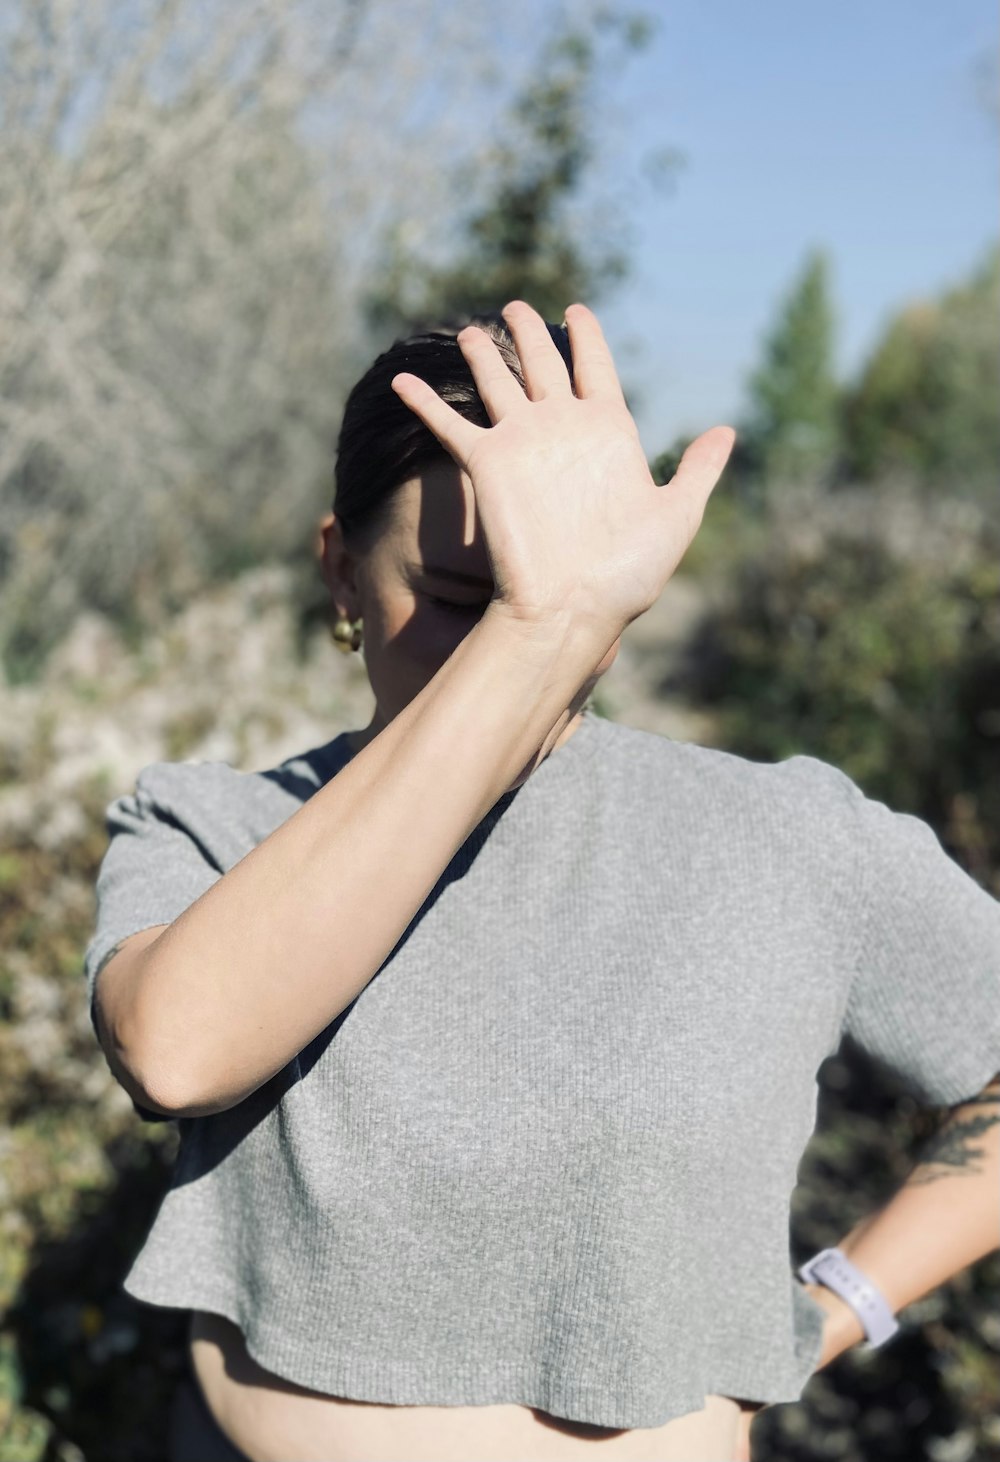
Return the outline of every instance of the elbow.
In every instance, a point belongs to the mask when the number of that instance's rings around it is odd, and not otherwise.
[[[226,1104],[206,1099],[189,1084],[177,1078],[176,1072],[163,1066],[139,1065],[129,1070],[123,1069],[115,1073],[128,1094],[140,1105],[162,1116],[175,1119],[208,1116],[226,1109]]]
[[[194,1061],[196,1042],[191,1031],[165,1030],[166,1023],[155,1008],[150,1009],[153,984],[146,969],[145,978],[136,978],[132,1000],[120,1002],[118,1022],[99,1023],[99,1035],[113,1073],[134,1102],[157,1114],[173,1119],[212,1116],[227,1110],[246,1098],[261,1082],[247,1087],[236,1073],[218,1073],[218,1063],[200,1052]],[[214,1072],[211,1082],[204,1081],[204,1072],[211,1066]]]
[[[176,1063],[161,1060],[144,1066],[140,1086],[145,1095],[140,1098],[142,1104],[161,1114],[176,1118],[197,1118],[216,1115],[236,1105],[249,1093],[244,1090],[232,1097],[220,1092],[217,1084],[210,1090],[186,1077],[179,1071]]]
[[[91,1013],[94,1030],[114,1078],[136,1105],[166,1119],[186,1115],[189,1099],[186,1081],[180,1076],[181,1063],[164,1053],[160,1018],[156,1009],[150,1010],[150,992],[155,983],[150,956],[165,926],[151,926],[125,939],[111,950],[96,973],[91,994]]]
[[[175,1119],[207,1116],[226,1109],[226,1105],[210,1100],[178,1071],[175,1064],[161,1061],[138,1060],[130,1073],[131,1086],[119,1075],[123,1086],[138,1103],[161,1115]]]
[[[112,1037],[98,1015],[97,1024],[99,1039],[112,1075],[135,1104],[165,1118],[173,1118],[184,1114],[180,1106],[168,1092],[165,1084],[157,1079],[149,1079],[145,1073],[145,1068],[131,1055],[123,1044]]]
[[[166,1079],[158,1065],[149,1061],[142,1043],[126,1034],[119,1023],[111,1023],[101,1001],[98,997],[93,1004],[93,1022],[95,1031],[112,1075],[135,1104],[165,1118],[176,1118],[187,1114],[187,1098],[175,1081]]]

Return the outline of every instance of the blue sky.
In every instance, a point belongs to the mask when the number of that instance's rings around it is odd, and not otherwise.
[[[660,20],[652,43],[623,72],[615,91],[615,149],[626,174],[639,179],[641,158],[659,147],[679,147],[686,159],[667,195],[636,183],[631,203],[634,269],[631,278],[597,309],[626,383],[646,450],[654,455],[682,431],[696,432],[738,416],[746,378],[782,299],[813,245],[828,249],[838,318],[837,367],[842,376],[854,372],[897,307],[961,280],[998,235],[996,119],[984,103],[977,71],[996,51],[999,27],[994,0],[712,0],[660,0],[647,6]]]

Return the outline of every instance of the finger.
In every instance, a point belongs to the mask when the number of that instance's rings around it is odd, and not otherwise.
[[[565,317],[573,361],[573,378],[577,396],[611,398],[626,404],[612,356],[596,316],[582,303],[574,303],[567,307]]]
[[[686,538],[685,549],[693,539],[701,523],[708,498],[720,478],[731,452],[736,433],[730,426],[717,426],[699,436],[685,450],[673,478],[663,488],[664,511],[673,525],[680,524],[682,536]]]
[[[514,340],[529,400],[535,401],[556,395],[572,395],[572,385],[568,369],[541,316],[524,301],[516,300],[507,304],[501,312]]]
[[[458,333],[456,339],[473,376],[476,388],[491,420],[494,424],[515,407],[524,405],[525,394],[513,373],[503,358],[496,344],[484,330],[475,326],[467,326]]]
[[[389,384],[403,402],[428,428],[457,463],[465,468],[471,450],[482,433],[486,430],[471,423],[438,396],[426,382],[411,373],[403,372],[394,376]]]

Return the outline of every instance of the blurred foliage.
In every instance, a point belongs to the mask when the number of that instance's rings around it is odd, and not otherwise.
[[[590,296],[622,276],[626,257],[607,226],[582,230],[571,204],[595,179],[605,76],[618,47],[627,54],[642,43],[642,19],[613,3],[574,9],[519,1],[501,23],[520,17],[532,41],[509,49],[518,60],[489,76],[499,20],[488,12],[411,0],[405,26],[394,4],[279,0],[244,9],[227,0],[138,0],[125,19],[116,0],[51,8],[13,0],[0,53],[0,187],[7,241],[0,267],[0,315],[6,346],[0,370],[0,666],[11,683],[31,680],[82,609],[98,609],[137,640],[207,586],[267,560],[295,565],[297,595],[310,604],[320,580],[309,550],[330,485],[339,412],[348,389],[376,352],[405,283],[422,307],[450,313],[521,293],[554,310],[560,280]],[[484,158],[478,152],[482,108],[499,81],[505,106]],[[387,249],[391,257],[380,307],[371,303],[372,280]],[[398,250],[415,236],[433,241],[432,258]],[[465,215],[464,231],[444,226]]]
[[[967,281],[944,293],[940,299],[912,303],[891,320],[855,385],[846,392],[843,404],[843,477],[867,481],[903,473],[926,491],[960,492],[996,502],[1000,489],[1000,354],[997,344],[1000,321],[1000,245],[993,245]]]
[[[710,609],[689,642],[684,665],[669,684],[716,711],[725,746],[752,759],[775,760],[803,751],[839,766],[870,794],[929,822],[958,861],[1000,896],[1000,523],[973,503],[949,498],[922,503],[914,493],[884,488],[880,491],[773,493],[755,519],[753,547],[732,553]]]
[[[308,159],[279,118],[243,117],[226,143],[237,154],[231,171],[200,153],[154,188],[125,222],[114,185],[89,208],[82,247],[93,259],[85,298],[64,303],[76,333],[77,358],[64,365],[39,335],[5,358],[8,401],[38,416],[40,425],[6,473],[0,544],[0,653],[10,681],[30,678],[84,606],[102,611],[135,630],[181,608],[199,589],[264,558],[303,553],[304,526],[315,511],[315,480],[325,468],[331,394],[344,382],[337,337],[321,321],[332,305],[332,264]],[[128,181],[142,160],[130,157],[134,139],[112,139],[98,160],[102,173]],[[179,237],[177,222],[196,209],[202,232]],[[102,356],[103,382],[90,383],[91,356]],[[53,162],[48,186],[69,189]],[[163,115],[150,128],[170,135],[170,118]]]
[[[519,94],[487,154],[465,170],[470,188],[477,177],[487,180],[487,198],[458,213],[453,258],[438,266],[421,258],[409,241],[405,221],[399,224],[388,242],[384,262],[374,273],[379,285],[369,294],[368,309],[372,325],[397,337],[432,323],[460,319],[476,312],[497,311],[512,298],[525,298],[548,320],[561,323],[566,305],[578,299],[594,303],[627,273],[627,252],[620,231],[621,219],[602,202],[585,220],[577,217],[578,197],[593,160],[601,114],[595,93],[607,60],[591,30],[575,26],[549,40],[541,65]],[[645,45],[649,33],[634,14],[605,16],[629,51]]]

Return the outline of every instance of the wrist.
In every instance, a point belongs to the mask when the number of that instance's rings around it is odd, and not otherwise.
[[[802,1286],[825,1312],[821,1350],[816,1369],[823,1368],[844,1352],[865,1338],[864,1328],[854,1309],[839,1295],[822,1284],[807,1282]]]
[[[558,701],[557,713],[589,695],[617,652],[617,643],[598,634],[594,628],[570,617],[529,620],[487,610],[466,639],[479,645],[504,678],[527,687],[532,697]]]
[[[536,651],[544,657],[554,657],[563,660],[567,654],[576,662],[590,670],[599,663],[620,635],[612,626],[600,621],[594,621],[569,608],[532,613],[511,609],[500,600],[492,600],[475,629],[508,639],[521,650]]]

